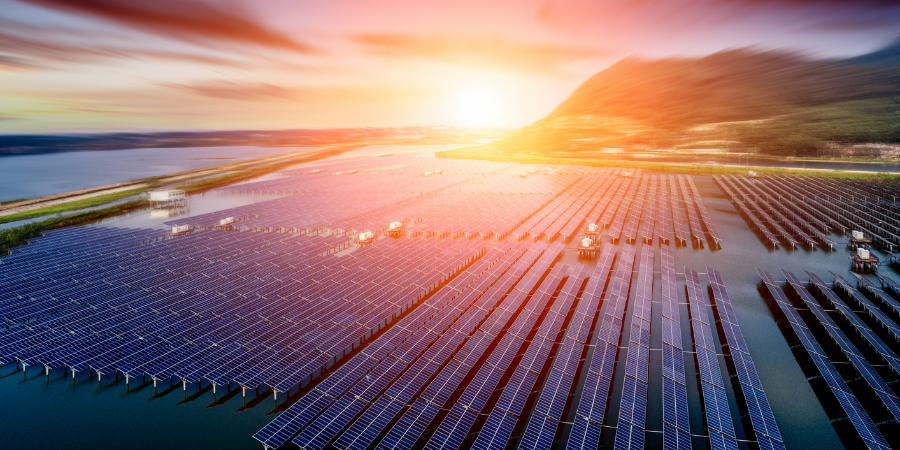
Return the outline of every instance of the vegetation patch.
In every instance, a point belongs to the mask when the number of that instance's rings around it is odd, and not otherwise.
[[[82,225],[143,208],[149,205],[149,201],[145,199],[138,199],[108,207],[90,211],[49,218],[38,222],[34,222],[0,231],[0,255],[7,254],[9,248],[25,244],[27,240],[38,236],[44,231],[57,228]]]

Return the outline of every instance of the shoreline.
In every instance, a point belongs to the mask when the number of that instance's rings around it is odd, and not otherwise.
[[[282,159],[300,156],[306,153],[318,151],[329,146],[320,146],[312,149],[306,149],[301,151],[287,152],[276,155],[221,164],[163,175],[140,178],[118,183],[65,192],[48,196],[10,202],[0,203],[0,217],[10,214],[7,210],[25,207],[29,205],[67,199],[71,201],[122,191],[126,188],[137,189],[180,181],[187,179],[213,175],[227,171],[236,170],[249,165],[264,164],[270,162],[275,162]],[[20,209],[15,212],[22,212],[30,209]]]

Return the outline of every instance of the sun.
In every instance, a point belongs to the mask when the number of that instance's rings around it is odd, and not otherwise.
[[[498,91],[487,85],[469,85],[458,89],[454,96],[455,110],[458,122],[462,125],[467,126],[481,126],[492,125],[498,118],[501,107],[501,99]]]

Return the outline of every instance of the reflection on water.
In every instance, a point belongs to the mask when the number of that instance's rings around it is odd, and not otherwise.
[[[189,217],[189,209],[186,207],[180,207],[178,208],[156,209],[150,209],[150,219],[170,219],[180,217]]]
[[[135,211],[128,214],[107,219],[95,225],[96,226],[142,228],[165,228],[164,223],[179,217],[188,217],[204,214],[229,208],[251,204],[283,197],[284,195],[274,194],[232,195],[209,193],[209,194],[190,196],[184,208],[160,209],[153,209],[147,208]]]

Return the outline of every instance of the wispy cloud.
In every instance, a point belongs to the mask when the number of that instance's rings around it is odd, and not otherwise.
[[[900,31],[900,25],[897,21],[897,17],[880,15],[875,15],[866,17],[850,17],[844,16],[822,20],[807,26],[800,28],[804,31],[829,32],[849,32],[870,31],[877,28],[893,28]]]
[[[542,72],[555,71],[562,65],[576,60],[594,58],[605,54],[601,50],[585,47],[518,41],[499,37],[481,36],[421,36],[398,34],[361,34],[350,37],[354,42],[361,46],[364,52],[370,55],[391,58],[431,60],[466,66],[493,67],[533,72]]]
[[[231,58],[185,51],[109,45],[83,42],[36,27],[17,27],[26,29],[15,31],[16,27],[9,27],[0,31],[0,47],[15,55],[0,55],[0,67],[5,65],[25,69],[44,69],[52,67],[54,63],[90,63],[106,60],[120,60],[149,59],[189,62],[217,66],[237,66],[241,62]],[[27,36],[40,36],[40,38],[32,38]]]
[[[287,88],[268,83],[244,82],[239,82],[223,80],[215,80],[210,82],[187,84],[173,83],[160,83],[159,86],[183,91],[197,96],[227,100],[252,101],[295,101],[299,99],[299,92],[295,89]]]
[[[624,23],[630,26],[659,27],[671,25],[678,26],[701,26],[705,28],[718,23],[733,24],[750,15],[761,15],[776,19],[787,13],[802,11],[802,15],[795,18],[812,19],[827,18],[839,13],[849,21],[859,21],[892,10],[896,12],[900,7],[898,0],[691,0],[670,1],[652,0],[628,0],[601,2],[590,0],[546,0],[537,5],[534,16],[539,22],[558,30],[570,31],[599,26],[615,27]]]
[[[187,83],[156,83],[157,86],[210,99],[244,102],[271,103],[288,103],[307,104],[314,103],[403,100],[420,97],[428,94],[419,88],[410,86],[381,86],[361,84],[345,85],[283,85],[265,82],[239,81],[219,79]]]
[[[32,62],[20,57],[0,54],[0,70],[7,70],[36,69],[40,67]],[[2,45],[2,35],[0,35],[0,45]]]
[[[195,43],[203,43],[215,45],[225,43],[250,45],[310,54],[316,50],[312,45],[299,42],[285,33],[270,27],[255,19],[246,10],[230,2],[209,3],[199,0],[19,0],[35,5],[104,19],[153,34]]]

